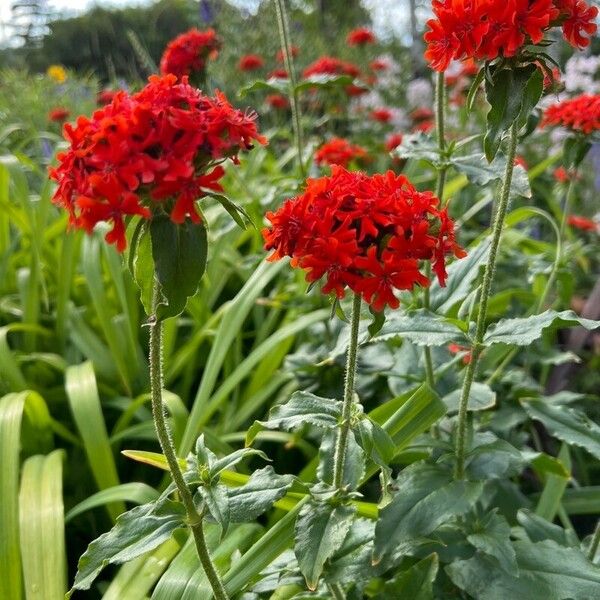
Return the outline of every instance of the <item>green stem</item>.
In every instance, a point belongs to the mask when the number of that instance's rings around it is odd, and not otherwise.
[[[503,178],[499,200],[497,206],[492,229],[492,239],[487,263],[484,271],[480,298],[480,302],[471,354],[471,360],[465,369],[465,373],[459,406],[458,421],[458,427],[456,439],[456,455],[455,478],[460,479],[464,478],[467,413],[468,401],[480,356],[485,329],[488,304],[495,273],[497,255],[509,202],[511,185],[518,138],[518,128],[516,121],[510,126],[505,172]]]
[[[328,587],[331,593],[334,600],[346,600],[346,597],[344,592],[343,589],[340,584],[335,583],[333,584],[329,584]]]
[[[600,544],[600,519],[597,523],[591,542],[589,550],[588,557],[590,561],[594,561],[597,553],[598,548]]]
[[[298,156],[298,161],[300,173],[302,178],[306,176],[303,160],[303,140],[298,95],[296,85],[297,83],[291,48],[291,38],[289,30],[289,25],[284,0],[275,0],[275,5],[281,46],[284,54],[284,63],[289,79],[289,93],[293,127]]]
[[[150,327],[149,354],[150,376],[152,411],[157,436],[163,453],[167,461],[171,475],[186,511],[188,523],[192,531],[199,559],[213,589],[214,597],[218,600],[228,600],[228,595],[211,559],[204,534],[202,517],[196,509],[191,491],[186,483],[178,461],[171,433],[166,420],[162,397],[163,379],[162,356],[162,322],[156,318],[156,312],[159,296],[159,285],[155,282],[153,298],[152,316],[149,323]]]
[[[445,77],[443,72],[437,72],[435,91],[435,115],[436,135],[441,161],[446,148],[445,139]],[[435,380],[431,350],[430,346],[424,346],[424,353],[427,384],[432,388],[435,388]],[[445,183],[447,166],[441,166],[437,169],[436,186],[436,195],[442,202],[442,197]],[[430,292],[428,286],[424,291],[424,309],[430,309]],[[428,262],[426,269],[426,275],[430,280],[431,276],[431,266]]]
[[[347,442],[351,424],[351,419],[352,407],[354,399],[354,386],[357,364],[358,336],[360,319],[361,297],[359,294],[354,294],[352,312],[350,337],[347,355],[342,416],[334,456],[334,471],[333,482],[334,488],[342,488],[345,457],[347,446]]]

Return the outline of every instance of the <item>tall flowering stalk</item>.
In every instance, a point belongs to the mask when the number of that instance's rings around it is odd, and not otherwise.
[[[245,114],[233,108],[221,93],[210,99],[191,86],[184,75],[179,82],[174,74],[161,77],[153,76],[146,87],[134,96],[119,91],[107,106],[95,112],[91,118],[79,117],[75,126],[65,125],[65,136],[70,145],[67,151],[58,155],[59,165],[49,172],[58,185],[53,201],[68,210],[71,226],[91,232],[99,222],[109,222],[112,227],[104,237],[121,252],[127,247],[126,223],[133,218],[139,218],[133,238],[134,265],[141,249],[150,246],[155,271],[151,282],[145,276],[135,277],[141,289],[150,329],[149,355],[152,410],[157,436],[177,491],[185,508],[187,523],[192,531],[198,555],[217,600],[227,599],[228,595],[211,559],[204,536],[203,523],[204,512],[199,510],[178,461],[171,433],[165,417],[162,393],[163,373],[161,350],[162,324],[164,319],[179,314],[185,306],[188,296],[195,293],[206,263],[206,229],[198,200],[222,190],[219,180],[225,174],[221,164],[227,159],[237,162],[238,152],[252,148],[252,142],[266,143],[258,133],[254,113]]]

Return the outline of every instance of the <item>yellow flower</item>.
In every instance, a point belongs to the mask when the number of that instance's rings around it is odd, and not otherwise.
[[[48,67],[46,74],[52,79],[58,83],[63,83],[67,78],[67,74],[64,68],[60,65],[52,65]]]

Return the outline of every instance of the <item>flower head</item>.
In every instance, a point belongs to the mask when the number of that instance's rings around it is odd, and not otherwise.
[[[213,28],[203,31],[193,28],[188,31],[176,37],[167,45],[160,62],[160,72],[165,75],[172,74],[181,77],[205,70],[207,61],[216,57],[221,46],[221,42]]]
[[[600,129],[600,94],[591,95],[589,94],[582,94],[582,95],[566,100],[557,103],[550,106],[545,110],[541,125],[543,126],[552,125],[564,127],[576,133],[586,134],[590,134]]]
[[[370,118],[375,121],[382,123],[388,123],[392,120],[393,116],[393,112],[387,108],[381,107],[382,108],[377,108],[371,111]]]
[[[250,149],[253,142],[267,143],[257,130],[255,114],[242,112],[233,108],[222,93],[216,92],[216,97],[207,97],[189,84],[185,75],[178,83],[177,77],[171,74],[164,76],[151,76],[147,85],[138,94],[130,95],[123,91],[117,92],[110,104],[96,111],[91,118],[80,116],[74,125],[66,123],[63,134],[69,143],[68,151],[58,154],[58,166],[50,170],[50,176],[59,183],[52,201],[69,211],[71,225],[90,232],[98,222],[105,221],[112,223],[112,229],[105,238],[122,252],[126,245],[124,217],[137,215],[148,219],[158,206],[167,211],[174,222],[179,223],[188,218],[197,222],[200,218],[194,202],[205,195],[205,190],[222,191],[218,181],[224,174],[223,168],[214,164],[228,157],[235,162],[240,151]]]
[[[593,35],[597,27],[594,21],[599,9],[590,6],[583,0],[507,0],[500,2],[493,0],[432,0],[434,18],[427,22],[428,29],[424,37],[427,47],[424,56],[435,70],[445,71],[452,60],[464,58],[486,60],[492,60],[500,56],[508,58],[515,56],[526,46],[539,44],[551,28],[561,26],[564,38],[574,47],[583,48],[589,44],[589,36]]]
[[[69,117],[70,113],[68,109],[61,107],[56,107],[49,111],[48,115],[48,119],[53,122],[61,123],[65,121]]]
[[[600,233],[600,225],[595,221],[591,219],[581,216],[575,215],[569,215],[567,219],[567,223],[571,226],[584,231],[589,231],[597,233]]]
[[[97,93],[96,100],[98,106],[104,106],[111,103],[114,97],[117,92],[109,89],[105,89]]]
[[[304,69],[303,74],[305,78],[315,75],[348,75],[352,77],[358,77],[360,74],[360,68],[353,64],[334,57],[326,56],[322,56]]]
[[[253,54],[248,54],[240,57],[238,64],[238,69],[245,72],[249,72],[257,70],[264,66],[264,61],[259,55]]]
[[[290,106],[288,98],[286,96],[279,94],[272,94],[267,96],[265,100],[268,106],[273,109],[280,110],[285,110]]]
[[[269,72],[267,76],[267,79],[286,79],[290,78],[288,73],[285,69],[281,68],[277,68]]]
[[[369,44],[373,44],[377,42],[376,37],[374,33],[369,29],[365,27],[362,27],[351,30],[348,34],[346,39],[348,46],[363,46]]]
[[[460,257],[466,255],[456,242],[453,223],[445,211],[438,208],[439,200],[430,192],[418,192],[406,177],[391,172],[370,176],[360,172],[350,172],[340,166],[333,166],[331,176],[308,180],[303,194],[288,200],[276,211],[266,214],[271,225],[263,230],[266,250],[273,250],[270,261],[290,256],[292,266],[304,269],[309,283],[324,278],[323,293],[332,293],[343,299],[347,288],[360,295],[378,312],[386,306],[396,308],[399,304],[395,290],[411,290],[415,285],[426,286],[431,282],[421,271],[421,261],[430,260],[441,285],[445,284],[445,257],[450,254]]]
[[[277,51],[276,56],[276,61],[279,63],[284,63],[285,61],[285,53],[283,49],[281,49]],[[294,58],[295,58],[299,55],[300,51],[299,47],[291,44],[290,49],[290,53],[293,59]]]
[[[346,139],[334,137],[321,146],[317,151],[315,155],[315,161],[317,165],[340,165],[346,168],[351,161],[363,158],[367,155],[366,150],[360,146],[351,143]]]
[[[46,73],[48,77],[49,77],[58,83],[64,83],[67,78],[67,74],[65,69],[60,65],[50,65],[47,69]]]

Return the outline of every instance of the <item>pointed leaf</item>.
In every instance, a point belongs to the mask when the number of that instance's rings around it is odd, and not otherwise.
[[[377,597],[381,600],[393,598],[404,598],[412,600],[433,600],[433,583],[436,578],[439,566],[439,562],[438,555],[434,553],[413,565],[407,570],[397,575],[389,581],[385,583],[382,594]]]
[[[505,518],[495,512],[491,512],[485,518],[480,526],[480,530],[475,533],[471,534],[467,537],[468,541],[480,551],[494,558],[502,568],[509,574],[518,576],[518,569],[515,551],[510,540],[511,528]]]

